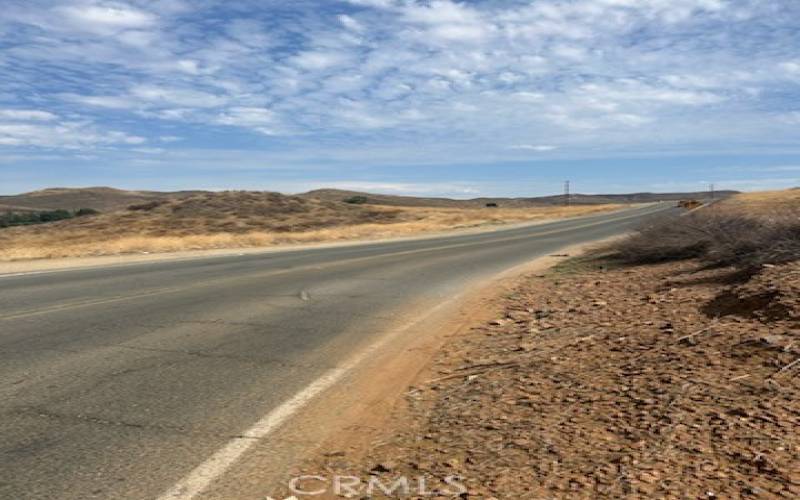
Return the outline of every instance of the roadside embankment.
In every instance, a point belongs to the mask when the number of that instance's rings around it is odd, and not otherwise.
[[[549,273],[525,275],[513,291],[499,299],[504,313],[453,338],[438,354],[425,375],[406,391],[406,406],[396,414],[392,432],[375,439],[368,451],[330,449],[302,466],[300,473],[375,477],[387,485],[400,478],[426,477],[436,485],[455,475],[463,479],[470,498],[526,499],[541,498],[741,498],[795,498],[800,496],[800,325],[800,255],[787,243],[766,252],[733,241],[726,244],[736,258],[722,259],[716,249],[725,242],[710,238],[688,254],[677,253],[640,260],[607,253],[567,261]],[[735,205],[721,204],[724,210],[740,210],[748,204],[735,199]],[[612,249],[633,251],[629,241],[613,245]],[[697,221],[684,216],[678,224],[693,224]],[[758,213],[775,216],[773,208]]]
[[[471,494],[481,498],[556,498],[670,495],[677,497],[734,498],[743,495],[795,497],[800,494],[800,403],[797,361],[800,357],[800,266],[794,264],[773,268],[743,285],[726,269],[698,271],[691,262],[612,270],[565,267],[544,277],[531,276],[504,301],[506,314],[453,340],[437,357],[429,377],[407,392],[409,408],[398,433],[380,442],[365,456],[352,458],[334,451],[304,469],[308,472],[323,470],[385,477],[427,475],[439,479],[455,474],[464,477]]]

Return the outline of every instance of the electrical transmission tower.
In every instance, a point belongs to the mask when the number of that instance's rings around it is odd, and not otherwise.
[[[570,185],[570,181],[568,180],[564,182],[564,204],[568,207],[571,203]]]

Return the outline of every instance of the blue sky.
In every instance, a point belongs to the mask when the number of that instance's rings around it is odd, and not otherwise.
[[[146,189],[264,189],[291,192],[328,187],[395,193],[465,197],[488,195],[537,195],[557,192],[566,178],[582,193],[704,189],[712,181],[720,188],[761,189],[800,186],[800,2],[793,0],[477,0],[458,2],[446,0],[226,0],[63,0],[4,0],[0,24],[0,194],[56,186],[106,185]]]

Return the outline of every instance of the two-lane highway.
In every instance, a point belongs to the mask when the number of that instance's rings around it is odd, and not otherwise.
[[[0,499],[133,499],[158,497],[231,439],[339,364],[355,350],[369,344],[410,307],[429,308],[468,285],[565,246],[617,235],[670,206],[659,204],[615,213],[518,228],[435,238],[86,269],[0,278]]]

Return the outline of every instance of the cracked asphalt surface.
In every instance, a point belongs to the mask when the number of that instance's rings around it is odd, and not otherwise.
[[[0,278],[0,499],[144,499],[157,497],[234,436],[386,330],[415,308],[422,311],[478,281],[566,246],[619,234],[658,212],[670,212],[670,204],[659,204],[616,213],[491,232],[424,239],[76,270]]]

